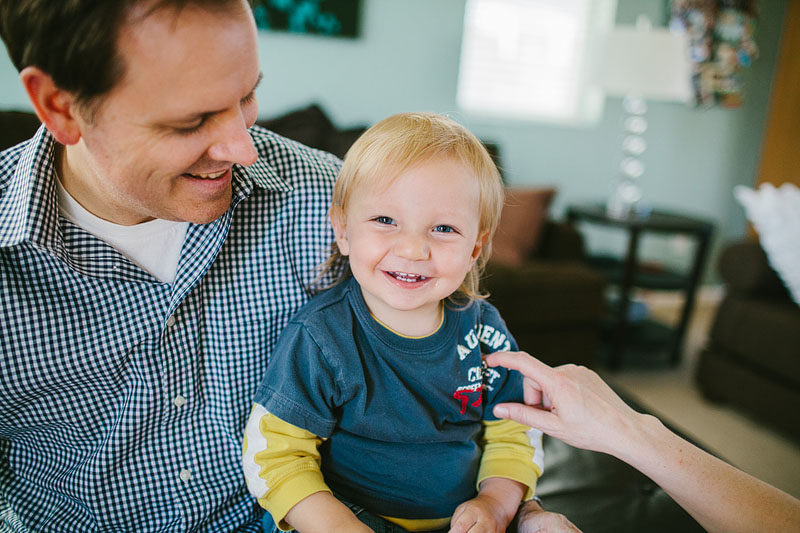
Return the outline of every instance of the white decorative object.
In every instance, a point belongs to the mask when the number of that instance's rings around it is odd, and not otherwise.
[[[769,263],[785,284],[795,302],[800,306],[800,189],[795,185],[786,183],[777,188],[765,182],[756,190],[743,186],[737,186],[734,190],[735,197],[743,205],[747,218],[754,226],[759,236],[759,241],[767,256]]]
[[[687,102],[691,96],[691,67],[689,56],[687,35],[674,33],[665,28],[654,28],[647,17],[639,16],[636,26],[616,26],[604,36],[599,47],[600,52],[595,77],[596,81],[606,94],[623,96],[624,124],[623,159],[620,166],[621,174],[612,182],[606,210],[610,217],[624,219],[638,211],[637,204],[642,197],[640,178],[644,173],[645,168],[642,157],[647,145],[642,136],[647,128],[647,100]]]

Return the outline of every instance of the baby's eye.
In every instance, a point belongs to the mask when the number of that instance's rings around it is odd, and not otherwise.
[[[372,219],[375,221],[379,223],[379,224],[383,224],[390,225],[394,223],[393,219],[391,217],[385,216],[379,216]]]
[[[456,231],[451,226],[445,225],[439,225],[434,228],[434,232],[449,233]]]

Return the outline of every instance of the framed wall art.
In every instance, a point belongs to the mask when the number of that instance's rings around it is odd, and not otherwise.
[[[253,0],[252,7],[258,28],[267,31],[280,31],[334,37],[356,38],[359,34],[361,0]]]

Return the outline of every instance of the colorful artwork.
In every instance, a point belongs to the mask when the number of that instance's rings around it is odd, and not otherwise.
[[[756,27],[757,0],[671,0],[671,28],[684,31],[689,35],[691,59],[694,65],[692,82],[697,105],[704,106],[719,104],[729,107],[738,107],[743,102],[741,74],[743,68],[749,67],[759,53],[754,39]]]
[[[257,26],[261,29],[266,30],[285,31],[297,33],[305,33],[339,37],[358,37],[360,6],[360,0],[252,0],[252,7]]]

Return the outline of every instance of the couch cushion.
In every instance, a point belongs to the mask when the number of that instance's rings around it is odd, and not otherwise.
[[[788,298],[788,292],[775,271],[769,266],[766,254],[758,243],[753,241],[741,241],[727,245],[719,257],[717,262],[718,270],[729,291],[764,296],[784,296]]]
[[[716,402],[728,402],[740,412],[750,416],[759,424],[768,424],[800,443],[800,388],[796,384],[783,381],[776,381],[773,374],[754,371],[753,366],[744,361],[732,358],[727,351],[717,350],[714,346],[701,352],[697,367],[697,382],[702,393],[709,399]]]
[[[514,266],[520,265],[535,252],[541,232],[547,218],[549,206],[556,192],[555,188],[507,188],[505,201],[500,222],[492,242],[492,262]]]
[[[281,116],[269,119],[261,119],[257,120],[258,125],[313,148],[324,149],[330,133],[335,130],[334,126],[319,106],[311,105],[305,108],[293,111]]]
[[[575,261],[547,261],[541,260],[527,262],[516,268],[494,262],[489,263],[481,286],[490,292],[489,301],[496,305],[514,334],[522,328],[568,328],[577,325],[598,324],[605,311],[603,294],[605,285],[605,278],[582,263]]]
[[[711,346],[734,356],[752,367],[771,374],[774,379],[800,386],[800,310],[790,299],[757,299],[729,295],[723,301],[717,311],[711,333]]]
[[[365,131],[365,127],[358,127],[342,130],[337,128],[318,105],[313,104],[305,108],[296,110],[275,118],[257,120],[258,125],[311,147],[326,151],[343,158],[346,152],[356,139]]]

